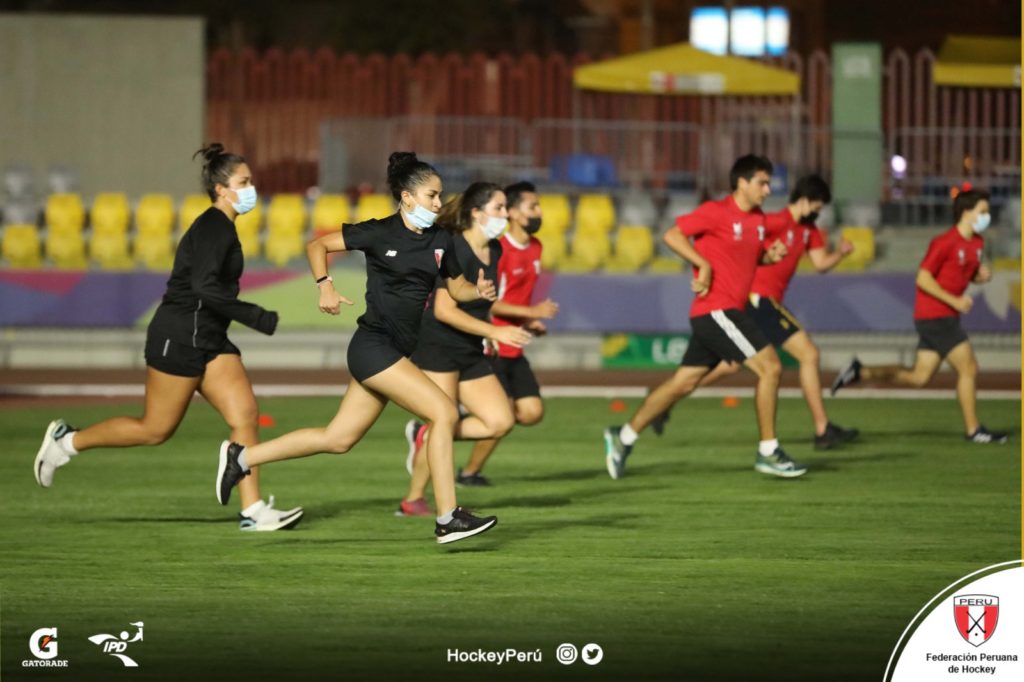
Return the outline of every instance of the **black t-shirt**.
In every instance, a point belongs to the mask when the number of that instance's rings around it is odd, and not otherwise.
[[[457,329],[437,320],[434,309],[436,294],[431,297],[424,315],[421,328],[420,345],[440,346],[460,351],[483,352],[483,338]],[[484,264],[477,256],[472,247],[461,234],[453,238],[455,255],[455,259],[467,280],[475,284],[482,268],[486,278],[492,281],[497,281],[497,267],[502,251],[501,243],[497,240],[489,240],[488,247],[490,253],[488,264]],[[489,321],[489,315],[493,302],[484,299],[467,302],[457,302],[457,306],[472,317],[482,321]],[[437,287],[443,286],[443,282],[438,282]]]
[[[359,328],[388,335],[398,350],[407,356],[415,349],[424,308],[438,278],[455,278],[463,274],[453,256],[453,242],[451,233],[438,228],[429,228],[418,234],[405,226],[397,212],[388,218],[342,225],[342,234],[347,250],[359,250],[365,253],[367,266],[366,311],[357,321]]]
[[[211,207],[199,216],[179,242],[166,292],[150,324],[150,330],[179,343],[207,350],[220,350],[226,341],[226,331],[232,319],[266,334],[273,333],[277,323],[277,314],[265,310],[257,305],[238,300],[239,282],[244,266],[243,254],[234,224],[222,210]]]

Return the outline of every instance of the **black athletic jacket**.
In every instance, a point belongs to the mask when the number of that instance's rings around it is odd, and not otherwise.
[[[273,334],[278,323],[278,313],[238,300],[239,282],[244,266],[243,255],[234,224],[220,209],[211,207],[198,217],[179,242],[166,292],[150,324],[150,329],[176,342],[207,350],[218,350],[225,344],[228,325],[234,320],[268,335]]]

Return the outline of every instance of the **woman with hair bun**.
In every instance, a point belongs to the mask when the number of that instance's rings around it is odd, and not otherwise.
[[[222,415],[230,428],[232,440],[249,444],[258,443],[258,406],[238,349],[225,334],[234,320],[270,336],[275,332],[279,314],[237,299],[244,262],[234,223],[236,217],[253,209],[258,199],[249,168],[243,156],[227,152],[216,142],[195,153],[203,159],[202,184],[213,205],[197,218],[178,244],[166,292],[149,325],[145,349],[146,371],[144,416],[140,417],[116,417],[79,430],[58,419],[49,424],[35,461],[34,473],[39,486],[50,488],[55,470],[86,450],[105,447],[126,447],[161,444],[171,437],[182,420],[196,390]],[[240,530],[269,531],[294,527],[304,514],[301,508],[280,512],[261,499],[257,476],[250,476],[240,487],[241,506]]]
[[[447,293],[456,301],[495,300],[494,284],[480,269],[468,282],[454,256],[453,234],[433,227],[441,206],[442,182],[437,171],[410,152],[394,152],[389,158],[387,174],[389,186],[400,210],[387,218],[343,225],[341,230],[315,239],[307,244],[307,254],[319,296],[319,310],[337,316],[342,304],[351,305],[351,301],[337,292],[327,271],[327,254],[358,249],[365,253],[367,270],[366,313],[357,320],[358,327],[349,344],[347,356],[351,380],[336,415],[326,427],[305,428],[251,447],[225,440],[220,449],[216,486],[219,501],[226,505],[233,487],[243,481],[253,467],[275,461],[303,457],[319,453],[345,453],[355,446],[377,419],[390,400],[430,425],[426,448],[437,510],[435,536],[438,543],[450,543],[487,531],[497,523],[497,517],[478,517],[457,506],[453,467],[453,437],[459,412],[450,398],[408,359],[416,347],[422,313],[439,277],[444,280]]]

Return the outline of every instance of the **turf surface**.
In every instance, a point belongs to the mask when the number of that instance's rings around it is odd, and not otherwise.
[[[798,400],[780,404],[780,433],[791,455],[813,467],[804,479],[783,482],[752,471],[755,430],[750,400],[733,410],[712,399],[693,399],[678,407],[663,439],[645,433],[621,481],[607,478],[600,431],[614,416],[607,400],[549,400],[547,418],[540,426],[515,432],[497,453],[488,471],[497,485],[490,489],[461,489],[460,503],[501,517],[492,533],[444,548],[432,542],[432,520],[397,518],[391,515],[407,484],[401,410],[390,408],[353,453],[278,464],[264,470],[264,493],[275,492],[281,507],[303,504],[308,514],[296,531],[243,535],[213,495],[217,445],[225,433],[218,416],[198,402],[171,441],[160,448],[88,452],[57,473],[53,489],[40,490],[31,476],[31,462],[52,410],[0,410],[3,453],[0,459],[0,651],[3,679],[362,680],[490,679],[879,680],[898,635],[922,605],[954,579],[980,567],[1020,556],[1020,402],[987,400],[979,406],[986,424],[1013,431],[1009,446],[973,446],[962,441],[955,401],[845,400],[830,403],[835,421],[863,428],[863,440],[830,454],[811,450],[805,406]],[[277,422],[264,436],[328,421],[338,402],[330,399],[262,400],[261,405]],[[59,658],[70,661],[67,670],[22,669],[30,633],[41,627],[59,627]],[[93,634],[128,632],[133,621],[145,621],[144,639],[125,650],[141,667],[129,671],[85,639]],[[538,663],[447,663],[447,651],[540,650]],[[604,658],[597,666],[556,663],[554,650],[562,642],[603,646]],[[82,425],[135,407],[91,405],[60,410],[71,423]]]

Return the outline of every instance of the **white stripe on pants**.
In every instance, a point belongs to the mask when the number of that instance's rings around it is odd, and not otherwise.
[[[749,341],[736,326],[733,321],[728,318],[723,310],[715,310],[710,313],[712,318],[734,343],[737,347],[744,355],[748,359],[754,357],[757,351]]]

